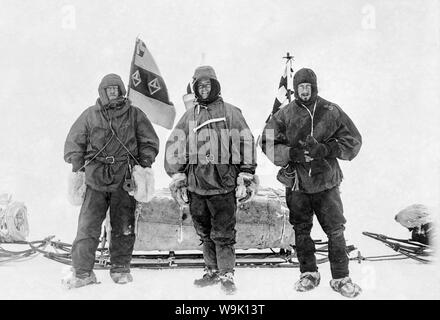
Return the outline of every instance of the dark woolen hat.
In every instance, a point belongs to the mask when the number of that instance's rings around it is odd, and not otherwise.
[[[317,82],[317,77],[313,70],[311,69],[306,68],[302,68],[295,73],[293,81],[295,96],[296,99],[299,99],[298,92],[298,85],[302,83],[310,83],[312,86],[312,96],[311,101],[315,100],[318,93]]]

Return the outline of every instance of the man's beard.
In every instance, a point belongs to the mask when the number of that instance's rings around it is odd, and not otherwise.
[[[125,97],[121,96],[118,97],[118,98],[110,100],[109,104],[108,105],[109,108],[118,108],[124,105],[125,105]]]
[[[310,101],[311,97],[310,93],[309,95],[300,95],[300,99],[305,102],[306,102]]]

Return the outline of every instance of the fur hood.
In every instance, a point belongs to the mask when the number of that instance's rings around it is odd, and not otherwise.
[[[126,94],[126,90],[123,82],[120,76],[119,76],[115,74],[108,74],[102,79],[98,89],[99,97],[101,102],[104,106],[109,104],[109,101],[105,90],[107,87],[117,85],[119,88],[120,94],[123,98]]]

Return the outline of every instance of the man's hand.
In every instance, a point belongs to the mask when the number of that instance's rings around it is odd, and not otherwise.
[[[299,148],[295,148],[291,147],[289,151],[289,157],[291,161],[299,163],[302,163],[311,161],[309,156],[307,151]]]
[[[169,186],[171,193],[173,198],[178,202],[179,206],[183,206],[189,203],[189,201],[187,191],[187,177],[185,173],[177,173],[172,176],[172,180]]]
[[[326,145],[322,143],[318,143],[318,142],[313,136],[309,135],[306,139],[306,146],[307,154],[312,160],[315,159],[322,159],[326,157],[329,153],[329,151]]]
[[[142,203],[146,203],[150,202],[154,195],[154,187],[155,183],[154,174],[152,169],[148,167],[143,167],[139,165],[135,165],[133,169],[132,176],[134,180],[135,187],[134,190],[130,191],[129,194],[134,197],[137,201]]]
[[[306,163],[310,162],[314,160],[313,158],[309,156],[309,151],[304,151],[304,158]]]
[[[83,171],[78,171],[76,172],[72,172],[69,174],[68,181],[68,200],[72,205],[77,206],[81,206],[84,200],[86,190],[85,177],[85,172]]]
[[[259,179],[257,175],[245,172],[240,172],[237,178],[236,196],[238,203],[244,203],[252,200],[257,193],[259,188]]]

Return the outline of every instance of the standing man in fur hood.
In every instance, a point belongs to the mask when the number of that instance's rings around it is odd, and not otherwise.
[[[236,290],[233,277],[235,264],[235,255],[234,246],[236,239],[236,218],[237,202],[249,201],[257,191],[258,180],[255,174],[256,164],[254,139],[239,108],[223,101],[220,95],[221,88],[213,67],[203,66],[196,69],[193,79],[193,88],[196,98],[196,104],[185,112],[166,143],[165,170],[173,178],[169,188],[181,206],[188,202],[195,229],[202,241],[206,272],[202,278],[193,282],[198,288],[220,283],[223,290],[228,294],[233,294]]]
[[[329,255],[332,277],[330,284],[334,290],[348,297],[356,297],[361,291],[360,287],[353,283],[349,276],[349,263],[344,235],[346,221],[343,214],[343,208],[339,188],[343,176],[337,159],[352,160],[359,152],[362,142],[361,136],[354,124],[339,106],[318,96],[317,81],[315,73],[310,69],[304,68],[295,73],[294,80],[295,100],[274,114],[265,127],[261,142],[262,150],[275,165],[284,167],[287,172],[293,172],[291,183],[285,183],[290,179],[281,179],[286,185],[286,201],[290,211],[290,223],[294,226],[297,254],[300,264],[301,277],[294,287],[298,291],[308,291],[318,286],[320,279],[315,256],[315,246],[310,234],[312,227],[314,213],[329,240]]]
[[[69,183],[71,204],[82,204],[79,218],[77,234],[72,248],[73,274],[62,282],[69,288],[75,288],[97,282],[93,269],[102,223],[109,207],[111,230],[111,241],[110,246],[111,264],[110,275],[115,283],[123,284],[132,281],[130,265],[135,239],[135,216],[136,200],[147,203],[153,195],[154,182],[151,167],[158,153],[159,147],[159,140],[151,123],[143,112],[125,98],[126,91],[120,76],[110,73],[103,78],[99,87],[99,97],[95,105],[85,110],[75,122],[69,132],[64,146],[64,160],[72,165],[72,173]]]

